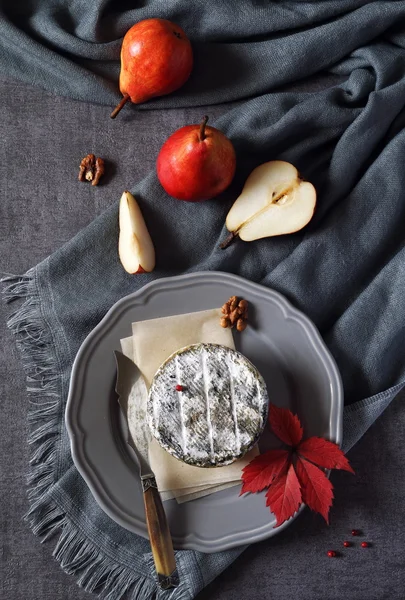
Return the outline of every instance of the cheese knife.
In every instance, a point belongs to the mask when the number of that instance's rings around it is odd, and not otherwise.
[[[135,440],[129,429],[128,422],[128,399],[131,393],[137,393],[137,391],[145,397],[146,388],[142,374],[135,363],[119,351],[114,351],[117,369],[117,376],[115,389],[118,395],[118,400],[128,428],[127,442],[134,451],[138,462],[142,486],[146,520],[153,557],[160,587],[165,590],[177,587],[179,583],[179,579],[170,531],[162,501],[157,486],[155,477],[149,464],[148,451],[150,436],[149,428],[145,422],[145,427],[138,428]]]

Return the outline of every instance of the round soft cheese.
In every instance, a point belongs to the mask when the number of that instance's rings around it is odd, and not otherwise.
[[[265,382],[255,366],[239,352],[220,345],[200,343],[181,349],[169,357],[157,371],[151,384],[148,401],[148,416],[151,432],[163,448],[178,459],[194,466],[207,467],[227,465],[244,455],[257,442],[266,422],[268,407],[268,397]]]

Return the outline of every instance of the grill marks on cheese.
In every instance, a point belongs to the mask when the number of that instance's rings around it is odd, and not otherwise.
[[[165,362],[157,372],[151,386],[148,408],[151,430],[162,446],[177,458],[195,466],[216,466],[228,464],[245,454],[256,442],[264,426],[266,418],[268,401],[266,388],[263,380],[255,367],[238,352],[215,344],[198,344],[179,351]],[[180,393],[175,389],[178,384],[184,387]]]

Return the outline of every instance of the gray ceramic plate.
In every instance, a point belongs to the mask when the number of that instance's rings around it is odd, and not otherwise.
[[[341,380],[336,366],[314,325],[278,293],[230,274],[215,272],[203,272],[155,281],[116,303],[83,343],[74,362],[66,414],[66,420],[74,462],[103,510],[122,526],[147,538],[141,487],[137,467],[125,441],[116,395],[114,391],[116,371],[113,351],[120,348],[120,339],[130,335],[130,324],[135,321],[219,307],[233,294],[247,299],[251,306],[248,329],[235,337],[237,348],[257,366],[267,383],[270,401],[298,412],[306,435],[318,435],[341,443],[343,399]],[[261,540],[281,532],[291,521],[274,530],[275,519],[266,507],[264,495],[258,494],[239,497],[239,486],[179,506],[175,500],[164,502],[174,543],[177,548],[214,552]],[[272,439],[263,439],[265,446],[271,445]]]

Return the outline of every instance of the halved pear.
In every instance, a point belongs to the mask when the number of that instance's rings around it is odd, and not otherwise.
[[[155,264],[155,252],[153,244],[138,203],[132,194],[125,190],[120,200],[119,211],[119,246],[118,248],[120,260],[125,270],[131,274],[147,272],[153,271]]]
[[[231,234],[230,238],[220,246],[225,248],[234,236],[238,236],[245,241],[251,241],[262,238],[281,235],[295,232],[303,228],[312,218],[316,203],[316,191],[312,184],[301,179],[297,170],[292,164],[282,161],[270,161],[259,166],[250,174],[240,195],[231,208],[226,219],[226,225]]]

